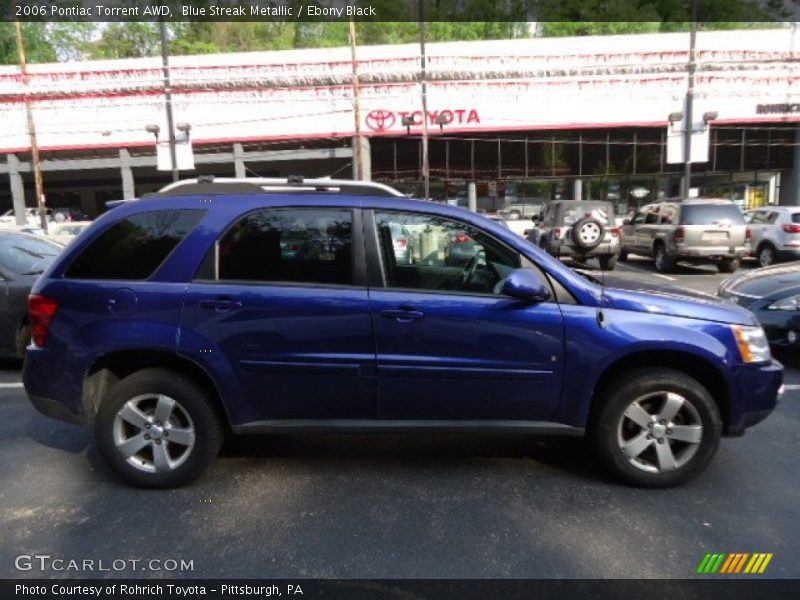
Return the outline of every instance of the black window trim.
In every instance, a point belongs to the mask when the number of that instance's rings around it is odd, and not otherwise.
[[[171,259],[174,254],[197,229],[208,216],[209,210],[205,208],[190,208],[165,208],[146,211],[134,212],[111,223],[88,241],[85,245],[62,269],[60,273],[60,278],[71,281],[102,281],[117,282],[121,281],[138,282],[149,282],[154,280],[163,268]],[[170,211],[189,211],[203,213],[196,223],[153,270],[148,277],[140,279],[122,278],[100,278],[70,277],[68,273],[76,261],[103,235],[122,222],[136,216]]]
[[[375,217],[375,212],[382,212],[402,214],[421,215],[449,219],[463,224],[467,227],[475,228],[476,226],[453,217],[445,216],[432,212],[383,208],[377,209],[365,208],[363,216],[364,237],[369,278],[368,287],[390,291],[399,291],[423,294],[451,296],[460,296],[498,299],[498,295],[491,293],[465,292],[456,290],[434,290],[388,286],[383,268],[377,234],[377,223]],[[533,267],[551,287],[551,299],[546,303],[567,304],[578,304],[577,300],[559,282],[555,282],[545,270],[518,250],[482,229],[478,228],[492,240],[509,250],[519,255],[526,266],[521,268]]]
[[[192,277],[192,283],[227,285],[237,285],[312,288],[352,289],[366,290],[368,288],[365,261],[362,219],[362,212],[359,207],[349,206],[331,206],[309,205],[303,204],[290,206],[261,206],[236,215],[217,236]],[[277,211],[316,210],[349,211],[352,217],[351,238],[351,258],[352,284],[340,284],[317,282],[238,280],[234,279],[219,279],[219,243],[235,225],[252,214],[266,210]],[[208,255],[213,252],[214,257],[212,266],[214,279],[198,277],[208,259]]]

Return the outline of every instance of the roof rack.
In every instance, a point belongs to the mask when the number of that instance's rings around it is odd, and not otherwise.
[[[179,181],[166,186],[155,193],[144,195],[143,198],[169,196],[219,194],[294,193],[330,193],[385,197],[406,197],[401,192],[381,183],[324,178],[308,179],[301,176],[290,176],[286,178],[216,178],[210,175]]]

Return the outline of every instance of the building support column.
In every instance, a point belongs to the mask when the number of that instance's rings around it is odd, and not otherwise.
[[[135,189],[135,182],[133,173],[130,162],[131,157],[129,151],[125,148],[121,148],[119,151],[121,177],[122,179],[122,184],[123,200],[130,200],[136,198]]]
[[[800,205],[800,125],[795,130],[795,145],[793,149],[794,154],[792,162],[792,168],[781,181],[781,191],[779,201],[781,205],[788,205],[793,206]]]
[[[371,174],[371,147],[369,138],[362,135],[360,136],[353,136],[351,144],[353,149],[352,178],[357,179],[360,170],[361,181],[372,181]],[[361,160],[361,167],[359,169],[356,161]]]
[[[7,159],[10,187],[12,198],[13,208],[17,225],[25,225],[27,220],[25,197],[23,181],[20,171],[20,162],[18,158],[15,154],[8,154]]]
[[[573,199],[578,201],[583,199],[582,198],[583,182],[581,178],[576,178],[573,183]]]
[[[246,177],[246,169],[244,159],[245,152],[241,143],[234,143],[233,146],[234,166],[235,170],[235,178],[242,179]]]
[[[469,182],[467,190],[468,192],[468,209],[473,212],[477,212],[477,197],[476,182]]]

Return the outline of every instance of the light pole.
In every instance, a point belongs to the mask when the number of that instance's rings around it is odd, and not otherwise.
[[[355,171],[355,180],[364,180],[363,150],[361,136],[360,109],[360,89],[356,47],[357,43],[355,19],[351,17],[350,25],[351,59],[352,65],[354,106],[354,119],[355,147],[354,151]]]
[[[688,198],[691,186],[691,150],[693,123],[694,78],[696,67],[696,59],[695,54],[697,27],[698,11],[698,0],[692,0],[690,32],[690,42],[688,72],[688,82],[685,106],[685,117],[684,150],[685,170],[682,194],[683,198]]]
[[[160,17],[160,30],[163,80],[165,99],[165,103],[169,145],[172,171],[172,177],[174,182],[179,181],[179,174],[176,155],[176,143],[172,105],[171,82],[169,68],[169,52],[167,28],[164,20]]]
[[[430,193],[429,159],[428,150],[428,122],[426,75],[426,51],[425,47],[426,35],[426,29],[425,14],[424,10],[425,0],[419,0],[420,16],[420,40],[421,66],[420,75],[421,87],[422,113],[422,172],[424,188],[424,200],[430,200]]]
[[[24,44],[20,21],[16,20],[16,40],[20,64],[21,77],[25,92],[25,101],[27,124],[29,134],[34,175],[36,197],[41,229],[47,234],[48,228],[44,196],[43,182],[38,144],[32,108],[28,90],[29,77],[28,76]],[[25,221],[20,224],[21,216],[16,213],[17,224],[22,225]],[[25,211],[23,205],[23,216]]]

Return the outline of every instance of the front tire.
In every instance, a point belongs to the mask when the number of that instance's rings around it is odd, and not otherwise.
[[[625,373],[610,382],[596,399],[597,405],[590,422],[590,439],[604,465],[616,476],[628,484],[645,487],[669,487],[681,484],[695,477],[707,467],[718,449],[722,426],[719,410],[708,390],[696,380],[682,372],[663,368],[640,368]]]
[[[222,425],[208,393],[201,387],[181,373],[161,368],[149,368],[134,373],[115,385],[101,405],[95,421],[95,437],[100,454],[115,473],[133,485],[148,488],[166,488],[184,485],[198,478],[218,453],[223,441]]]
[[[675,262],[667,253],[664,244],[659,243],[655,250],[655,268],[660,273],[669,273],[673,271],[675,266]]]

